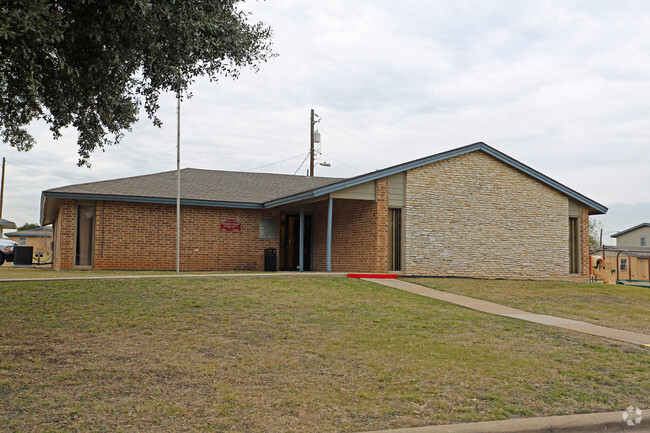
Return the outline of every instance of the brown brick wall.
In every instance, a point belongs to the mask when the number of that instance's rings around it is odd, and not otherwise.
[[[215,270],[243,270],[262,271],[264,267],[264,248],[278,248],[279,211],[219,208],[192,206],[182,206],[181,211],[181,228],[180,265],[182,271]],[[127,269],[172,270],[176,269],[176,207],[172,205],[103,201],[97,201],[96,212],[93,267],[99,269]],[[61,269],[74,267],[74,247],[76,203],[68,199],[61,206],[60,214],[62,234],[56,241],[58,257],[55,267]],[[259,239],[259,222],[262,217],[274,217],[277,222],[275,239]],[[242,224],[241,233],[220,232],[220,223],[228,219],[233,219]]]
[[[53,235],[55,244],[54,253],[54,269],[68,269],[74,267],[75,248],[76,236],[76,202],[69,199],[61,200],[59,212],[55,221],[53,231]]]
[[[388,181],[386,177],[376,181],[377,195],[377,201],[342,199],[333,199],[332,244],[332,272],[387,272],[388,268]],[[314,267],[316,271],[326,271],[327,216],[328,202],[324,201],[316,204],[313,221],[314,225]]]
[[[326,258],[327,236],[328,199],[314,204],[314,210],[312,218],[312,224],[313,236],[312,234],[314,260],[313,262],[315,271],[323,272],[326,271]],[[337,200],[334,200],[334,206],[336,206]]]
[[[376,217],[376,203],[372,201],[339,199],[334,201],[334,209],[332,229],[332,271],[374,272],[376,268],[375,260],[376,256],[376,228],[373,223]]]

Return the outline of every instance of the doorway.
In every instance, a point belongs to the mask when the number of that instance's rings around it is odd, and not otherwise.
[[[401,271],[402,254],[402,216],[401,209],[397,208],[389,208],[389,271]]]
[[[300,263],[300,215],[281,215],[280,252],[280,270],[285,271],[298,271]],[[304,230],[303,259],[304,271],[308,271],[312,270],[312,257],[311,253],[312,235],[311,215],[304,215]]]

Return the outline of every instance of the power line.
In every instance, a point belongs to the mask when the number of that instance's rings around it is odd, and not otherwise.
[[[375,148],[375,149],[380,151],[393,158],[398,158],[398,156],[397,156],[385,151],[382,149],[370,143],[359,136],[346,130],[339,126],[323,118],[320,119],[345,133],[355,138],[369,146]]]
[[[58,177],[71,180],[82,181],[88,181],[84,179],[73,178],[50,173],[37,170],[17,164],[12,162],[8,160],[6,160],[6,162],[12,165],[28,170],[42,174],[49,175],[49,176]]]
[[[262,168],[273,165],[288,161],[299,157],[305,154],[303,153],[301,153],[301,154],[293,156],[289,158],[274,162],[260,166],[253,168],[245,170],[243,171],[246,172],[256,170]]]
[[[295,176],[297,172],[298,172],[307,160],[311,154],[311,152],[308,152],[307,155],[298,168],[294,173]]]

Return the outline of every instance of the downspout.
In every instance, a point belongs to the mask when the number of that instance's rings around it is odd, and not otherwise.
[[[332,226],[333,204],[333,199],[330,195],[328,205],[327,233],[327,272],[332,272],[331,256],[332,244]]]
[[[304,206],[302,203],[300,206],[300,216],[299,239],[299,271],[302,272],[304,271]]]

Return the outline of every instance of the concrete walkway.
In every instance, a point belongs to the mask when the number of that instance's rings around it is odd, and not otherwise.
[[[623,417],[624,411],[602,413],[515,419],[507,420],[431,426],[377,431],[365,433],[601,433],[626,432],[647,433],[650,426],[650,422],[646,422],[649,411],[645,410],[640,416],[633,412],[628,413],[628,419],[632,420],[633,425],[628,425]],[[638,419],[638,424],[633,422]]]
[[[566,319],[548,315],[536,314],[490,302],[437,290],[400,280],[374,279],[365,279],[368,281],[438,300],[444,301],[475,310],[491,314],[518,319],[530,322],[562,328],[625,342],[650,348],[650,335],[611,328],[574,320]]]
[[[275,272],[253,273],[230,273],[180,274],[162,274],[122,275],[86,276],[82,275],[66,277],[55,276],[41,277],[36,277],[8,278],[0,279],[0,283],[11,282],[27,282],[50,281],[71,281],[94,280],[116,280],[133,279],[178,278],[203,278],[226,277],[257,277],[262,276],[266,277],[281,276],[316,276],[345,277],[347,273],[323,272],[313,272]]]

